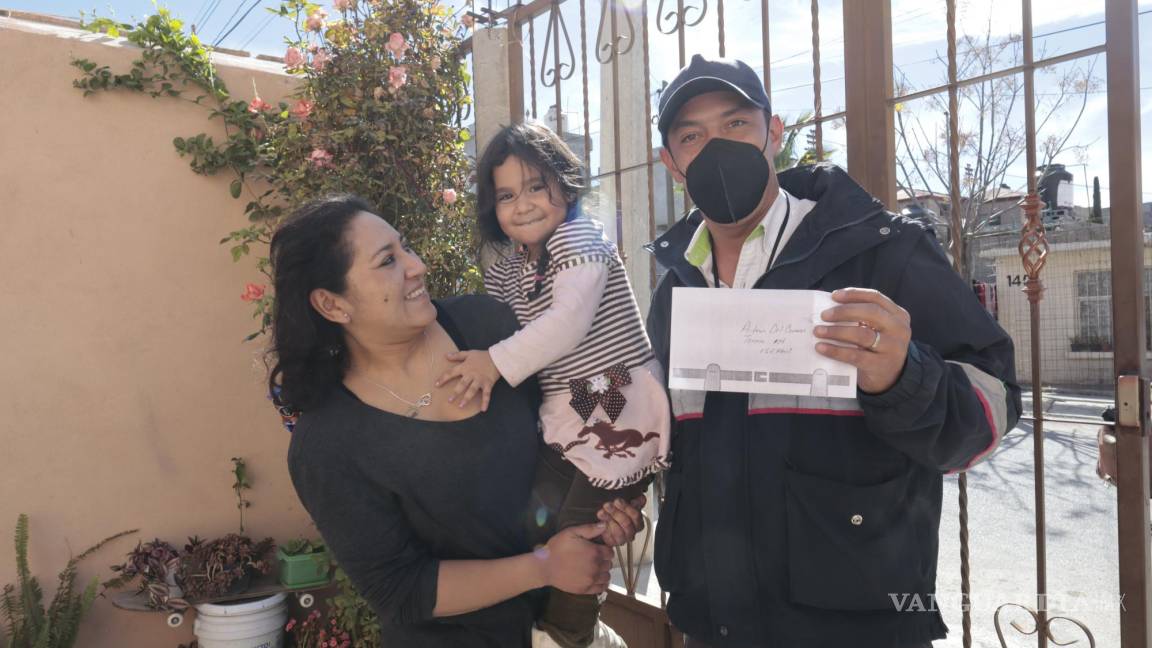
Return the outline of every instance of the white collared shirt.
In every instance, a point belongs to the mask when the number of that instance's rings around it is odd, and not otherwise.
[[[774,245],[778,256],[803,219],[816,205],[815,201],[796,199],[781,188],[777,197],[755,229],[748,235],[741,249],[732,287],[720,282],[720,287],[743,288],[752,288],[756,281],[767,271]],[[705,221],[701,221],[685,251],[684,258],[701,271],[709,287],[716,287],[713,272],[712,240]],[[788,222],[784,223],[785,214],[789,215]],[[776,245],[777,235],[780,241]]]

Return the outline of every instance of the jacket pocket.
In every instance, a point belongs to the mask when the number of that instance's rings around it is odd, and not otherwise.
[[[664,473],[665,485],[665,494],[656,523],[656,533],[653,560],[655,572],[662,589],[667,592],[677,591],[680,580],[676,575],[686,567],[674,556],[673,547],[683,543],[676,540],[676,520],[681,496],[683,477],[679,471],[670,470]]]
[[[927,587],[920,543],[908,501],[909,472],[875,485],[852,485],[788,470],[786,474],[787,546],[790,597],[793,603],[831,610],[874,611],[897,611],[899,601],[907,600],[909,594],[926,594]]]

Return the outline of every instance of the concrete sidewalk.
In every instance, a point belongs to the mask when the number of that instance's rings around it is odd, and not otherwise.
[[[1067,616],[1086,624],[1101,648],[1120,645],[1116,511],[1116,491],[1095,476],[1097,424],[1048,423],[1045,427],[1045,490],[1048,540],[1047,565],[1050,616]],[[1010,602],[1036,608],[1036,567],[1033,440],[1031,424],[1023,423],[1009,434],[991,458],[968,473],[969,520],[973,647],[1000,648],[993,619],[997,607]],[[938,584],[942,612],[951,632],[948,640],[936,643],[937,648],[958,648],[962,646],[959,527],[956,477],[945,477]],[[1026,632],[1034,627],[1028,614],[1018,609],[1004,611],[1001,624],[1008,647],[1035,645],[1035,635],[1025,635],[1012,628],[1010,621],[1017,621]],[[1057,403],[1053,412],[1071,416],[1098,414],[1101,401],[1077,400]],[[1061,643],[1078,640],[1077,647],[1089,646],[1087,637],[1070,622],[1054,622],[1053,635]]]

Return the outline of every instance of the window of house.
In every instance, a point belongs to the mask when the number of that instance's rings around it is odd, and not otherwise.
[[[1077,304],[1077,333],[1070,341],[1070,351],[1112,351],[1111,294],[1111,282],[1110,271],[1083,271],[1075,273]],[[1145,343],[1146,349],[1152,350],[1152,268],[1144,268]]]
[[[1072,351],[1111,351],[1111,288],[1109,271],[1082,271],[1075,274],[1077,302],[1077,334],[1070,342]]]

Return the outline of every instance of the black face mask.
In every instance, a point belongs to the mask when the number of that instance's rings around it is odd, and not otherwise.
[[[687,190],[693,201],[710,220],[720,223],[735,223],[749,216],[761,201],[770,178],[770,168],[762,149],[750,144],[726,139],[714,138],[708,142],[688,167],[685,176]]]

